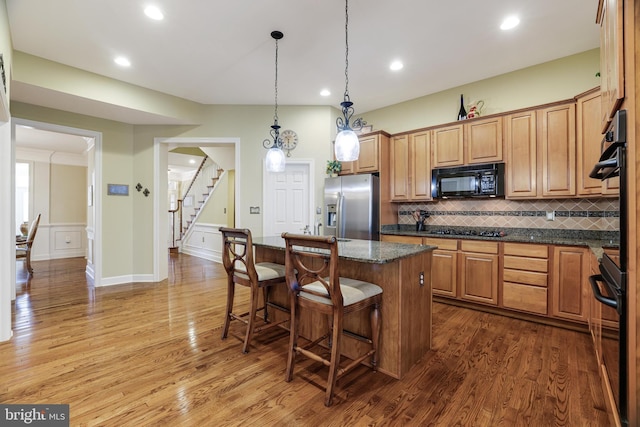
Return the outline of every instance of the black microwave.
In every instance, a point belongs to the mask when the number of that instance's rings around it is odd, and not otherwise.
[[[504,174],[505,170],[504,163],[492,163],[490,164],[482,164],[451,168],[441,168],[432,170],[432,198],[438,198],[484,197],[497,197],[504,196]]]

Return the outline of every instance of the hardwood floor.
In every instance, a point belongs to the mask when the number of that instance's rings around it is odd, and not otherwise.
[[[248,355],[241,352],[243,325],[233,322],[228,340],[220,340],[226,292],[225,274],[221,265],[186,255],[170,256],[169,280],[156,284],[142,283],[96,288],[86,282],[83,258],[34,262],[35,276],[27,281],[18,262],[18,292],[14,312],[14,338],[0,345],[0,403],[70,403],[71,426],[221,426],[273,425],[294,426],[398,425],[417,426],[604,426],[608,423],[589,335],[442,304],[434,304],[433,351],[399,381],[361,366],[338,382],[334,405],[327,409],[323,403],[326,369],[301,357],[290,384],[284,381],[288,332],[277,329],[256,337]],[[239,293],[235,298],[247,300],[247,293]]]

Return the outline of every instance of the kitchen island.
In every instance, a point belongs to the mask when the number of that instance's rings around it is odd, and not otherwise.
[[[433,247],[374,241],[344,239],[339,242],[339,261],[340,275],[374,283],[383,288],[383,298],[381,306],[381,332],[378,371],[399,379],[431,349],[432,323],[431,263]],[[284,240],[280,237],[253,238],[257,262],[270,261],[284,264]],[[301,336],[308,339],[315,339],[325,334],[329,326],[326,316],[302,312],[301,317]],[[369,314],[362,312],[346,316],[344,324],[346,330],[370,337]],[[366,344],[345,335],[342,348],[343,354],[353,357],[361,353]],[[289,298],[287,288],[275,287],[270,298],[276,304],[289,307]],[[287,315],[277,310],[271,310],[270,315],[276,322]]]

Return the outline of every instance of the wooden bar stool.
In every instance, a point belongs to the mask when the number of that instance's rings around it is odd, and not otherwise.
[[[225,322],[222,334],[222,339],[226,339],[231,321],[238,320],[247,325],[242,351],[247,354],[253,334],[279,325],[288,321],[288,319],[275,323],[269,323],[267,305],[285,311],[289,310],[269,303],[269,290],[272,286],[286,283],[284,275],[285,265],[267,262],[254,264],[252,237],[250,230],[221,227],[220,231],[223,239],[222,256],[224,266],[228,276],[227,303]],[[250,287],[250,297],[249,312],[238,314],[233,312],[235,284]],[[263,316],[264,324],[256,327],[256,315],[259,310],[264,310]],[[261,288],[263,292],[263,306],[259,307],[259,295]]]
[[[285,380],[289,383],[292,379],[296,355],[300,354],[329,366],[329,371],[325,395],[325,406],[331,406],[337,379],[341,377],[369,357],[374,371],[376,371],[380,330],[380,306],[383,290],[378,286],[371,283],[339,276],[337,239],[333,237],[302,235],[283,233],[286,249],[285,257],[286,277],[291,299],[291,316],[290,339]],[[330,316],[330,331],[325,335],[303,346],[298,345],[300,318],[300,312],[307,310],[315,311]],[[371,338],[365,337],[343,330],[344,315],[364,309],[370,309]],[[340,366],[341,350],[341,340],[343,333],[371,344],[371,350],[352,360],[345,366]],[[318,353],[310,350],[329,337],[330,360]]]

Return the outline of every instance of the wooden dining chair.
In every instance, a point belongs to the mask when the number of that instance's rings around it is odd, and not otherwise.
[[[221,338],[226,340],[231,321],[237,320],[247,324],[242,353],[248,353],[250,344],[253,334],[279,325],[288,321],[288,318],[279,322],[269,322],[267,306],[289,312],[284,307],[269,303],[269,291],[272,286],[281,284],[285,287],[284,265],[275,263],[267,262],[254,263],[252,237],[250,230],[221,227],[223,243],[222,248],[223,252],[222,259],[227,275],[227,301],[225,321]],[[240,314],[234,313],[235,284],[250,288],[250,300],[248,312]],[[257,314],[258,310],[263,310],[263,325],[256,326]],[[260,289],[263,294],[262,307],[258,307],[260,303]]]
[[[339,276],[338,246],[336,237],[301,235],[282,233],[285,240],[285,263],[287,284],[290,290],[291,312],[290,338],[285,379],[288,382],[292,380],[296,356],[300,354],[313,360],[320,362],[329,367],[324,403],[327,407],[332,404],[336,381],[368,358],[374,371],[376,372],[381,321],[380,316],[380,307],[383,289],[372,283]],[[299,345],[300,316],[303,311],[315,311],[330,317],[328,333],[303,346]],[[370,309],[371,337],[366,337],[342,330],[345,315],[365,309]],[[353,359],[346,365],[341,365],[341,352],[342,336],[348,332],[349,336],[371,344],[371,350]],[[326,338],[330,349],[330,359],[322,354],[327,350],[319,346]]]
[[[25,241],[16,242],[16,259],[24,258],[26,267],[29,274],[33,275],[33,269],[31,263],[31,252],[33,243],[35,239],[39,224],[39,222],[42,214],[38,214],[34,221],[32,223],[30,227]]]

